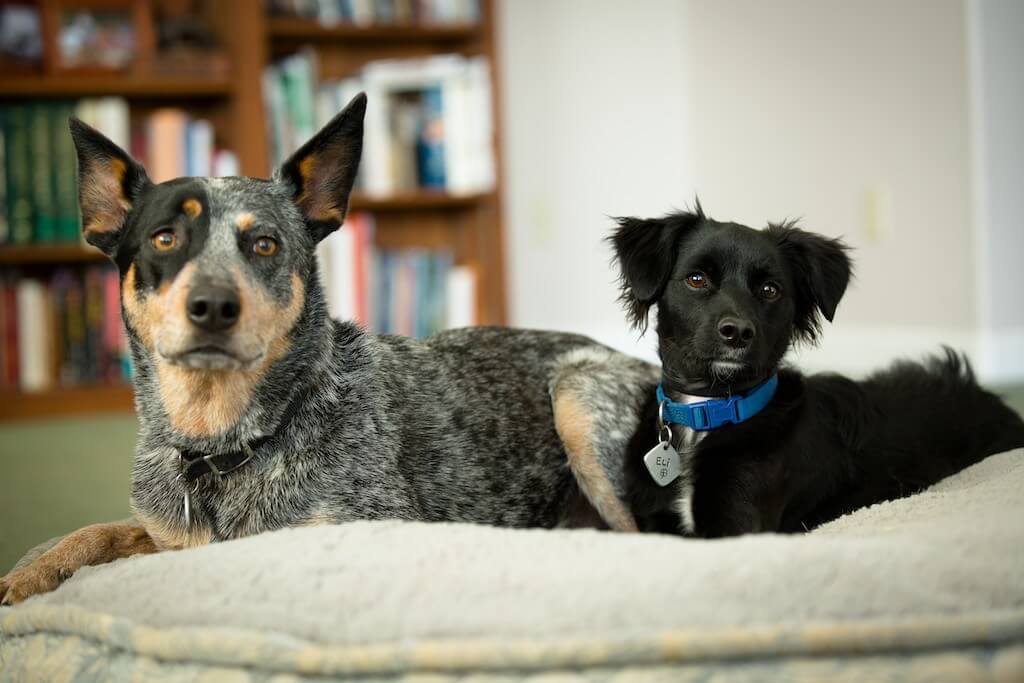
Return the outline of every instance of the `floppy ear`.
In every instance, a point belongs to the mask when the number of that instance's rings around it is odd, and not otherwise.
[[[112,256],[121,237],[126,218],[139,194],[151,183],[144,169],[119,147],[99,132],[76,118],[70,117],[69,126],[77,155],[79,182],[79,200],[82,228],[86,241]]]
[[[661,297],[676,261],[679,237],[684,231],[697,225],[705,218],[698,203],[696,212],[671,215],[657,219],[617,218],[618,227],[608,239],[613,245],[620,272],[620,301],[624,304],[631,326],[645,331],[649,309]]]
[[[337,115],[283,164],[278,173],[279,177],[290,184],[294,191],[294,200],[306,220],[317,242],[341,226],[346,214],[349,198],[356,176],[361,154],[364,118],[367,100],[365,93],[360,93]]]
[[[790,224],[769,225],[769,234],[773,235],[789,267],[795,289],[794,296],[796,301],[795,326],[798,334],[808,341],[814,342],[820,332],[819,314],[831,323],[852,275],[852,264],[847,252],[851,249],[844,242],[799,229]]]

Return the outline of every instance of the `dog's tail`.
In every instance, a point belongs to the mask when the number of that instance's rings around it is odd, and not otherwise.
[[[929,358],[922,363],[901,361],[884,371],[869,377],[862,385],[881,412],[877,425],[877,432],[867,439],[875,445],[886,444],[894,477],[904,478],[910,486],[924,487],[994,454],[1024,446],[1024,420],[998,396],[979,385],[968,360],[952,349],[943,346],[943,353]],[[893,444],[901,444],[895,452],[891,449]]]

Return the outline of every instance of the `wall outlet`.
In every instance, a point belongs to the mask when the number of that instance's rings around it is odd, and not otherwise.
[[[863,226],[865,239],[870,242],[880,242],[892,235],[892,208],[891,193],[886,185],[877,184],[868,188],[864,194],[864,222]]]

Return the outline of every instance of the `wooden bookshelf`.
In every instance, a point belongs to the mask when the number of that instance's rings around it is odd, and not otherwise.
[[[0,392],[0,421],[49,417],[63,417],[81,415],[131,411],[133,407],[133,392],[131,386],[124,384],[118,385],[100,385],[51,390],[42,392]]]
[[[445,193],[420,191],[420,192],[398,194],[388,197],[374,197],[355,195],[350,201],[350,209],[354,211],[377,212],[436,211],[453,210],[475,208],[492,200],[492,194],[450,195]]]
[[[287,17],[273,17],[268,22],[268,32],[272,40],[278,41],[307,42],[312,41],[330,43],[342,41],[371,43],[384,42],[400,42],[417,43],[447,41],[456,42],[476,38],[481,34],[482,26],[477,24],[434,24],[412,25],[393,24],[389,25],[366,25],[338,24],[331,26],[325,26],[313,20]]]
[[[57,75],[49,76],[35,75],[1,76],[3,84],[0,90],[0,99],[19,99],[68,98],[111,95],[137,99],[188,100],[227,97],[231,91],[231,81],[226,78],[192,77],[140,76],[131,74],[119,75]]]
[[[205,75],[224,72],[214,68],[177,76],[156,74],[144,59],[128,73],[63,73],[44,64],[41,72],[0,73],[0,102],[112,95],[128,98],[134,112],[162,105],[182,107],[212,121],[219,141],[238,155],[241,173],[266,178],[271,170],[262,91],[263,70],[272,60],[305,47],[316,51],[323,79],[345,77],[372,60],[392,58],[410,58],[446,53],[486,56],[490,59],[495,133],[501,130],[494,0],[481,0],[481,22],[472,24],[440,24],[322,25],[310,20],[267,16],[263,0],[218,0],[207,3],[205,19],[218,40],[229,72],[222,77]],[[380,246],[401,248],[413,246],[452,249],[456,262],[473,268],[477,277],[478,323],[505,324],[506,316],[502,214],[501,148],[495,135],[496,186],[493,192],[463,196],[421,191],[386,197],[354,196],[350,210],[374,213],[377,241]],[[132,394],[129,386],[117,385],[61,389],[40,393],[0,391],[0,420],[63,416],[132,410]],[[80,244],[0,246],[0,270],[22,269],[45,273],[61,265],[99,263],[106,259],[99,251]],[[45,11],[52,11],[54,0],[36,0]],[[151,13],[153,0],[132,0]],[[49,35],[44,21],[44,42]]]
[[[85,245],[73,244],[57,244],[50,245],[10,246],[0,246],[0,265],[14,266],[23,265],[62,264],[99,262],[107,261],[107,256],[97,249]]]

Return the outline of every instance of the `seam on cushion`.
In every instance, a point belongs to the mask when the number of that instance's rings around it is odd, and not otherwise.
[[[800,625],[743,627],[658,631],[642,637],[426,639],[349,645],[315,644],[287,634],[218,627],[160,628],[133,624],[128,619],[72,607],[28,606],[10,610],[0,621],[0,634],[4,639],[29,637],[35,634],[72,635],[159,660],[237,666],[267,671],[327,675],[356,675],[427,672],[522,671],[689,663],[757,659],[772,660],[802,657],[878,655],[887,652],[912,653],[963,647],[994,646],[1024,643],[1024,609],[951,617],[944,616],[886,621],[817,622]]]

